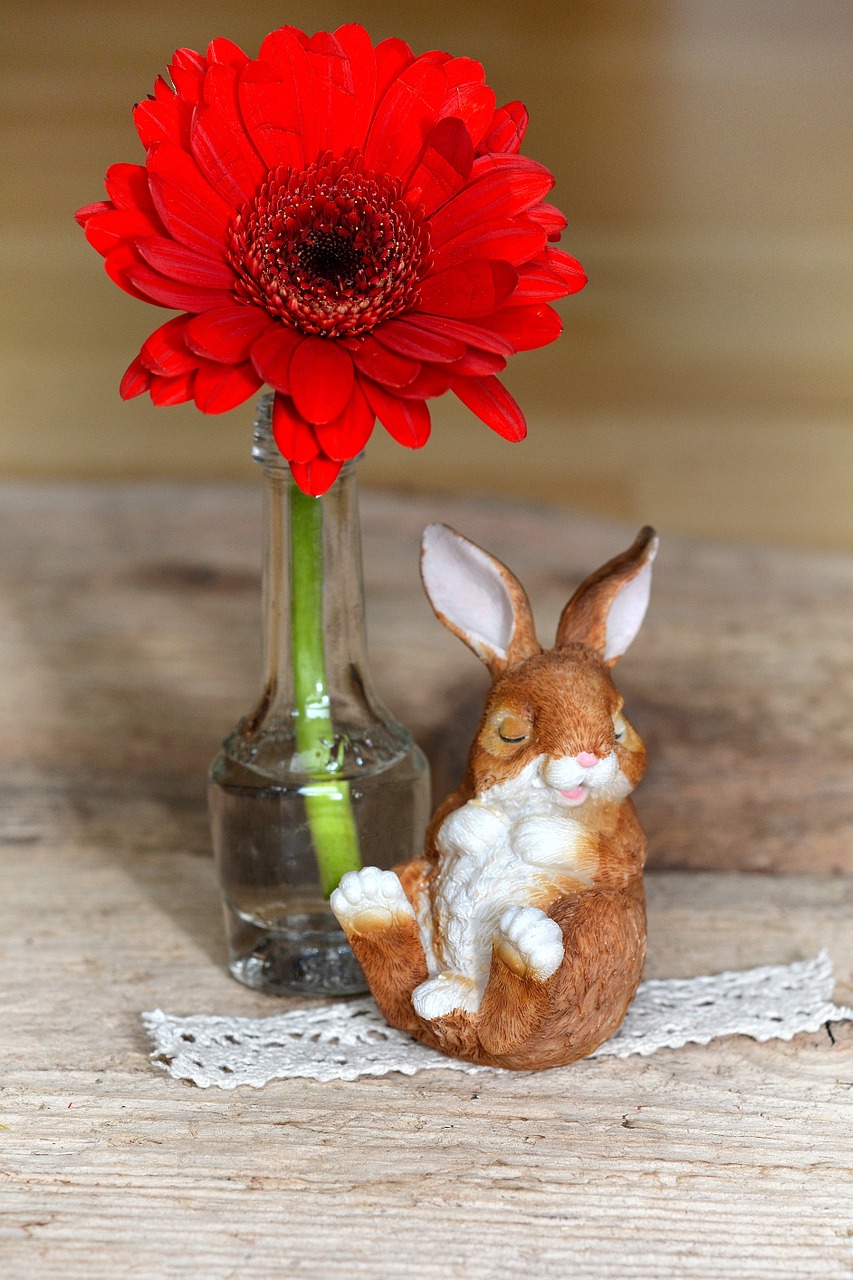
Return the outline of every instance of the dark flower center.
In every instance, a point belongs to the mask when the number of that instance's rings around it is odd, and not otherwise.
[[[313,277],[321,277],[332,283],[349,280],[354,277],[358,266],[359,256],[350,238],[340,234],[319,231],[310,235],[297,249],[300,265],[305,273]]]
[[[327,156],[302,171],[283,168],[273,171],[254,199],[239,212],[230,229],[228,257],[238,276],[237,296],[260,306],[302,332],[334,337],[367,333],[379,323],[416,305],[420,282],[429,266],[429,234],[424,220],[403,201],[401,182],[386,175],[362,171],[360,154],[352,152],[340,160]]]

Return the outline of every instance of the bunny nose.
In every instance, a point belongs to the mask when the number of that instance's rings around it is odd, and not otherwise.
[[[599,759],[596,755],[586,752],[580,752],[575,758],[578,764],[585,768],[590,768],[596,765]]]

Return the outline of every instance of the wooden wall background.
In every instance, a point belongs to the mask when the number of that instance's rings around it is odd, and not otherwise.
[[[592,280],[585,293],[565,304],[566,335],[555,347],[518,358],[507,380],[529,413],[530,437],[524,445],[508,446],[447,399],[436,409],[434,439],[414,456],[376,435],[363,470],[373,483],[424,489],[476,488],[571,504],[683,531],[823,546],[851,545],[853,277],[850,59],[853,7],[849,0],[525,0],[460,0],[451,6],[416,0],[397,7],[381,0],[291,0],[286,4],[213,0],[4,0],[2,55],[5,174],[0,207],[5,304],[0,315],[2,402],[1,475],[35,477],[248,476],[249,408],[219,419],[117,399],[119,375],[161,315],[115,290],[70,218],[74,208],[98,198],[108,163],[142,158],[129,113],[180,44],[202,47],[213,34],[228,34],[253,53],[265,31],[287,20],[310,29],[361,19],[375,37],[403,34],[417,51],[437,45],[481,57],[500,99],[524,98],[533,118],[526,148],[558,175],[555,197],[571,219],[565,243],[585,264]]]

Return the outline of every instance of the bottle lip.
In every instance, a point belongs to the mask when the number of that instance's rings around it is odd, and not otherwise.
[[[275,393],[271,391],[265,391],[259,397],[256,407],[256,417],[253,425],[252,458],[266,469],[290,473],[291,468],[287,459],[280,452],[272,434],[272,411]],[[345,462],[342,467],[341,474],[348,473],[365,454],[362,450],[356,457]]]

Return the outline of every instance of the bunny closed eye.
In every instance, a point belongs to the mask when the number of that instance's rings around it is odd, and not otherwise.
[[[483,747],[499,759],[511,760],[520,755],[531,741],[533,734],[533,720],[527,713],[499,706],[489,717],[483,736]]]
[[[526,741],[530,732],[530,725],[527,720],[519,716],[510,714],[501,718],[497,728],[498,735],[503,742],[509,744],[519,744]]]

